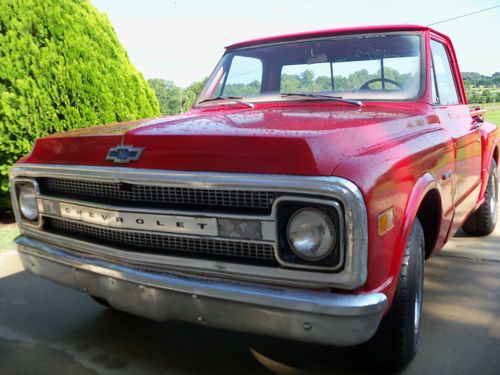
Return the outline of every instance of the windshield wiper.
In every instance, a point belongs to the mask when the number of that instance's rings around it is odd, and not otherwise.
[[[199,104],[207,102],[223,100],[232,101],[249,107],[250,108],[254,108],[254,104],[252,103],[240,100],[244,98],[240,96],[217,96],[217,97],[206,99],[203,100],[198,103]]]
[[[281,93],[282,98],[283,97],[296,96],[308,97],[313,98],[326,99],[334,101],[342,102],[355,105],[358,106],[362,106],[363,102],[359,100],[349,99],[345,99],[341,97],[326,94],[314,93],[304,93],[294,92],[290,92],[288,93]]]

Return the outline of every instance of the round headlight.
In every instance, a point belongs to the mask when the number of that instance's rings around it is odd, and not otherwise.
[[[39,214],[38,211],[36,198],[35,189],[33,185],[28,183],[22,186],[19,191],[19,207],[22,214],[25,218],[32,221],[37,219]]]
[[[336,239],[336,231],[333,223],[329,216],[319,209],[311,208],[304,208],[297,211],[290,217],[287,227],[287,234],[289,246],[294,253],[301,258],[310,261],[317,261],[326,258],[334,250]]]

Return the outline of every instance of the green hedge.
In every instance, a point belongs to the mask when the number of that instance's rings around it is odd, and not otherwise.
[[[86,0],[0,0],[0,208],[5,199],[8,188],[8,173],[11,166],[20,156],[27,154],[36,138],[51,133],[99,124],[154,116],[159,113],[159,107],[153,91],[129,60],[126,52],[120,44],[106,15],[100,13]]]

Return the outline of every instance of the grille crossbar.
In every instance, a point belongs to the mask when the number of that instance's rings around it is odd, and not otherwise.
[[[95,226],[62,219],[46,218],[47,229],[58,234],[75,236],[94,241],[98,240],[121,245],[131,250],[139,252],[153,252],[165,255],[190,254],[196,256],[220,257],[238,259],[252,259],[256,261],[275,261],[274,249],[272,245],[252,242],[224,240],[204,238],[180,237],[162,234],[155,234],[144,232],[125,231]]]
[[[229,190],[206,189],[160,186],[93,181],[86,181],[52,177],[40,179],[42,192],[51,195],[61,195],[78,197],[93,198],[97,200],[107,199],[137,203],[158,204],[167,204],[187,206],[218,207],[241,209],[270,210],[276,194],[268,191],[251,191]]]

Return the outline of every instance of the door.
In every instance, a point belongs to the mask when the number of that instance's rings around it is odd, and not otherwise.
[[[451,178],[453,187],[453,203],[455,210],[451,235],[456,231],[468,214],[474,207],[477,201],[481,184],[481,138],[480,131],[474,123],[467,105],[463,103],[457,89],[457,80],[448,49],[444,44],[431,39],[434,110],[442,125],[450,134],[453,140],[455,159],[454,170],[442,177]]]

